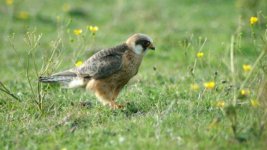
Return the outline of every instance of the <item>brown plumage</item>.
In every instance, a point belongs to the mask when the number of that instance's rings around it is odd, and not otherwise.
[[[49,77],[40,77],[39,81],[43,82],[47,82],[51,83],[58,82],[64,85],[69,88],[82,87],[94,92],[97,97],[104,105],[108,105],[114,108],[119,108],[122,106],[116,104],[115,101],[118,95],[121,90],[128,82],[131,78],[137,74],[140,65],[142,61],[144,55],[147,49],[155,49],[152,39],[148,36],[144,34],[135,34],[129,38],[128,38],[126,42],[122,44],[112,48],[102,50],[95,54],[86,61],[85,61],[83,65],[55,74]]]

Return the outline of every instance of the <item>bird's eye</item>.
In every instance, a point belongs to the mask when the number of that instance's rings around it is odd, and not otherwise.
[[[140,44],[141,45],[145,48],[146,48],[152,43],[150,41],[146,40],[140,40],[136,42],[136,45]]]
[[[151,45],[150,44],[150,42],[148,41],[144,41],[144,45],[147,46]]]

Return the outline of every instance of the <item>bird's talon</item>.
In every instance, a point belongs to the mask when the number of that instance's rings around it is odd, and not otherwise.
[[[112,105],[111,103],[111,108],[114,109],[121,109],[125,107],[122,105],[113,103]]]

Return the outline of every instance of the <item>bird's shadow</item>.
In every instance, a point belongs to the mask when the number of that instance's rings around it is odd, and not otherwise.
[[[123,114],[127,116],[128,117],[129,117],[135,114],[142,112],[142,111],[141,107],[137,107],[139,106],[133,102],[127,102],[124,106],[123,108],[117,109],[111,109],[105,106],[100,106],[102,107],[106,107],[103,109],[107,108],[105,109],[110,109],[113,115],[117,115],[122,113]],[[83,101],[79,103],[79,107],[87,109],[94,109],[92,108],[97,107],[90,101]],[[74,105],[73,102],[72,105]]]
[[[120,109],[120,111],[126,115],[128,117],[129,117],[139,112],[141,112],[141,108],[138,107],[137,104],[136,104],[133,102],[127,102],[123,109]]]

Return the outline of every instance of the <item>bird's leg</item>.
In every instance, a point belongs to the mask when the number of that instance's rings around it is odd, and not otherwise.
[[[119,109],[125,107],[123,105],[117,104],[115,102],[116,98],[117,98],[119,93],[121,89],[122,88],[115,88],[112,95],[111,103],[111,107],[114,109]]]
[[[109,105],[112,109],[116,109],[123,108],[123,106],[121,105],[119,105],[115,103],[115,99],[116,99],[120,91],[121,90],[117,88],[112,92],[103,91],[99,90],[95,92],[96,97],[100,100],[99,101],[105,105]]]

